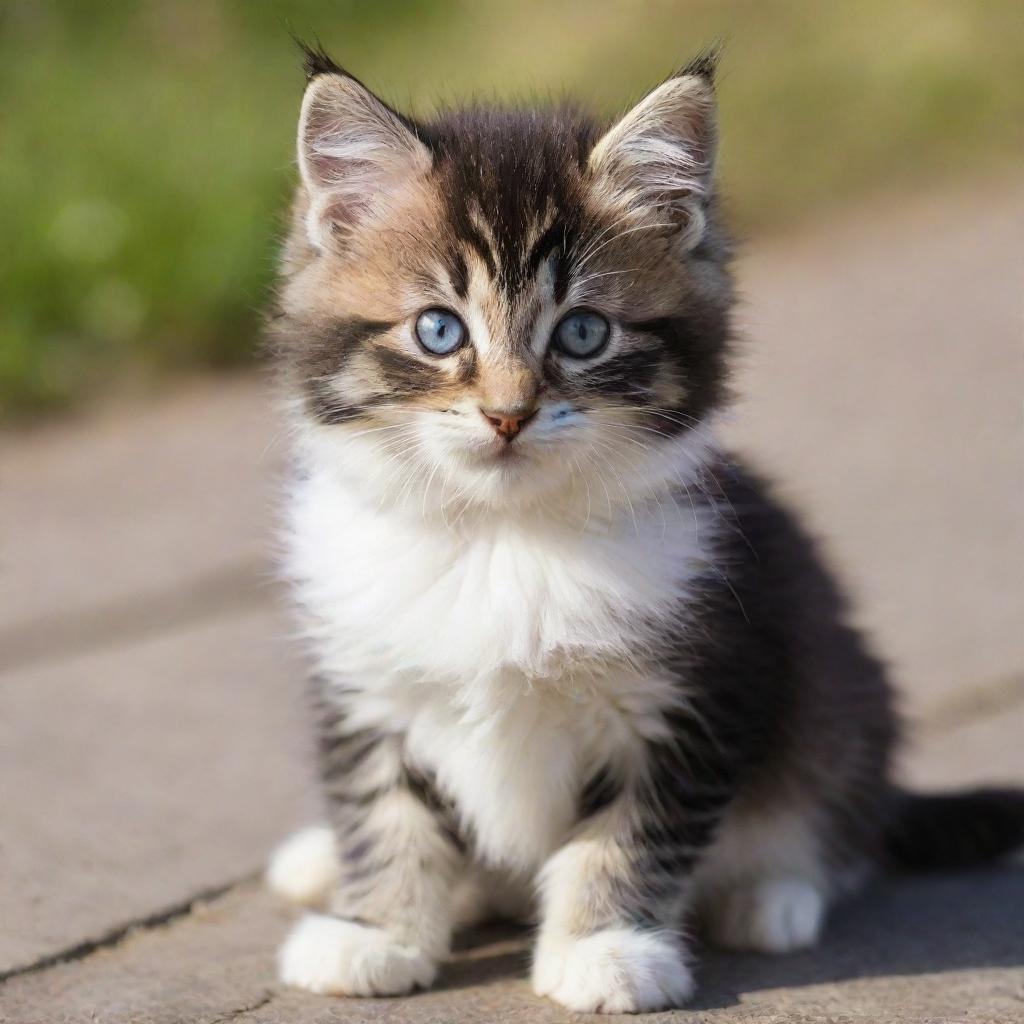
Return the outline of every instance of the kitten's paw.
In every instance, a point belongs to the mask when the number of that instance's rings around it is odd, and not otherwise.
[[[729,949],[775,953],[785,953],[813,946],[819,939],[827,906],[820,888],[805,880],[790,878],[764,880],[750,884],[737,886],[724,892],[711,911],[710,931],[714,943]]]
[[[285,984],[323,995],[368,996],[385,996],[405,994],[417,987],[429,987],[436,974],[436,963],[419,949],[399,943],[384,930],[323,915],[309,914],[295,927],[279,952],[279,974]]]
[[[267,886],[276,894],[289,901],[300,905],[313,907],[325,903],[338,877],[339,861],[333,832],[327,826],[314,826],[299,831],[283,842],[272,854],[266,875]]]
[[[534,992],[551,998],[572,1011],[588,1013],[637,1013],[681,1006],[693,995],[694,984],[679,941],[669,933],[620,928],[604,930],[580,939],[541,939],[535,955],[532,977]]]

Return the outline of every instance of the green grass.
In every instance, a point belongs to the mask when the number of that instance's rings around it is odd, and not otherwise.
[[[293,126],[303,82],[288,31],[321,39],[340,60],[395,102],[419,111],[468,95],[501,98],[571,92],[605,112],[638,95],[707,42],[723,37],[728,47],[720,87],[724,127],[722,169],[734,214],[745,231],[767,230],[868,193],[977,175],[1024,152],[1024,44],[1018,0],[864,0],[848,3],[635,0],[514,3],[304,0],[283,4],[239,0],[127,3],[7,0],[0,11],[0,224],[0,420],[33,415],[117,390],[161,380],[168,372],[247,363],[257,350],[258,314],[269,287],[284,204],[291,186]]]

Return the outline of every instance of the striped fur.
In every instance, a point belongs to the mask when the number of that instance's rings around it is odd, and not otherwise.
[[[892,853],[917,862],[942,825],[926,804],[902,801],[887,779],[898,726],[884,669],[849,623],[843,598],[806,535],[765,484],[715,442],[715,416],[726,402],[733,296],[713,177],[716,133],[711,60],[702,59],[656,89],[616,123],[602,127],[573,109],[459,109],[419,123],[390,108],[321,53],[312,52],[299,129],[299,188],[271,333],[294,426],[296,470],[288,503],[285,564],[316,670],[314,690],[329,830],[311,830],[285,847],[270,869],[272,885],[313,908],[280,951],[283,980],[316,993],[390,995],[431,983],[456,926],[492,913],[539,920],[533,988],[577,1012],[635,1012],[682,1004],[693,991],[686,925],[700,921],[723,946],[782,952],[816,942],[828,906]],[[958,861],[996,854],[1020,832],[1016,797],[939,806],[939,811],[1002,816],[986,847],[957,848]],[[420,313],[441,307],[463,323],[464,343],[446,356],[433,354],[416,332]],[[578,311],[608,323],[607,344],[581,359],[560,345],[558,324]]]

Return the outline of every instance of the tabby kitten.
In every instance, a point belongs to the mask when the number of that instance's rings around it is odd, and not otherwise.
[[[897,726],[884,670],[846,620],[843,599],[798,523],[715,438],[715,413],[723,407],[731,331],[730,247],[716,200],[713,62],[704,56],[658,87],[616,123],[603,127],[572,109],[463,109],[418,122],[393,110],[319,52],[310,52],[298,137],[299,186],[272,332],[293,414],[297,468],[288,508],[286,566],[314,656],[321,764],[330,822],[286,843],[269,869],[274,888],[317,909],[298,924],[279,955],[284,982],[318,993],[370,996],[403,993],[432,982],[457,926],[493,913],[538,921],[533,989],[575,1011],[635,1012],[682,1004],[694,993],[685,923],[702,921],[713,941],[730,948],[785,952],[815,943],[828,906],[886,860],[911,865],[989,860],[1024,840],[1024,801],[1015,793],[909,798],[888,781]]]

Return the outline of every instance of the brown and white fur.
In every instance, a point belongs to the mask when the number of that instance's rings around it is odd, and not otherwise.
[[[311,52],[297,144],[301,181],[271,330],[294,424],[296,467],[288,504],[286,568],[310,645],[328,826],[297,835],[273,859],[272,887],[317,909],[300,922],[280,952],[284,982],[328,995],[392,995],[431,984],[457,926],[492,912],[538,921],[533,988],[575,1011],[637,1012],[684,1003],[694,990],[684,925],[702,919],[714,941],[730,947],[783,953],[815,943],[829,905],[884,861],[985,860],[1024,840],[1020,796],[993,792],[927,801],[898,794],[887,778],[897,727],[884,670],[846,620],[843,599],[799,525],[716,439],[715,415],[723,407],[731,330],[730,247],[716,202],[713,61],[701,57],[607,128],[570,109],[462,109],[419,123],[391,109],[321,53]],[[552,339],[575,310],[608,324],[607,345],[591,357],[573,358]],[[417,340],[417,319],[426,309],[448,310],[464,327],[464,344],[449,355],[434,355]]]

